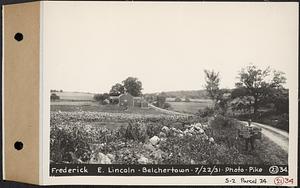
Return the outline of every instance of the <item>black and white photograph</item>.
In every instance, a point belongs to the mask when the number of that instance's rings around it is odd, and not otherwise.
[[[295,65],[297,61],[297,25],[291,24],[290,7],[283,5],[245,4],[241,7],[237,4],[165,3],[138,3],[132,4],[112,3],[108,6],[89,6],[78,3],[70,8],[52,10],[50,5],[47,14],[59,18],[46,29],[46,67],[51,77],[47,77],[50,105],[50,164],[84,164],[173,165],[289,165],[289,131],[294,124],[290,124],[289,99],[290,89],[295,86],[296,74]]]
[[[38,185],[77,185],[174,186],[298,186],[298,151],[299,45],[299,2],[293,2],[159,1],[51,1],[8,3],[3,6],[2,111],[2,166],[3,180]]]

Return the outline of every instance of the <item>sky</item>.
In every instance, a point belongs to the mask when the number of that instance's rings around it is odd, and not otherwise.
[[[213,70],[220,72],[221,88],[233,88],[240,70],[251,63],[262,68],[270,67],[286,73],[287,81],[286,87],[296,87],[298,64],[298,3],[206,3],[200,2],[196,3],[128,2],[73,2],[45,1],[44,5],[43,26],[43,61],[46,72],[46,79],[51,89],[62,89],[67,91],[108,92],[113,84],[118,83],[130,76],[136,77],[143,83],[144,93],[181,90],[197,90],[204,89],[205,82],[204,69]]]

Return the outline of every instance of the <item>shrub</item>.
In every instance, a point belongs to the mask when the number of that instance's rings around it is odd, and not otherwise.
[[[149,138],[150,138],[156,135],[160,135],[158,134],[160,133],[163,126],[162,124],[158,123],[153,123],[149,122],[148,124],[147,122],[147,134]]]
[[[175,98],[175,102],[181,102],[182,101],[181,98],[177,97]]]
[[[52,93],[50,97],[50,100],[59,100],[60,98],[57,94],[53,93]]]
[[[75,162],[74,159],[79,159],[83,161],[87,161],[90,159],[89,156],[91,152],[91,151],[87,141],[86,143],[87,135],[87,134],[85,130],[79,127],[73,126],[75,127],[70,127],[67,129],[56,126],[52,127],[51,126],[51,131],[50,146],[51,154],[50,159],[55,162],[57,163],[70,162]],[[71,155],[73,154],[74,156]]]
[[[117,98],[111,98],[109,99],[111,104],[118,104],[119,103],[119,99]]]
[[[210,125],[211,131],[208,133],[210,133],[212,137],[214,137],[217,143],[224,144],[229,148],[238,146],[236,141],[238,136],[238,129],[240,125],[240,123],[235,120],[221,115],[217,115],[211,122],[210,120]]]
[[[144,142],[146,141],[148,137],[147,132],[147,128],[144,122],[140,121],[137,121],[133,120],[131,121],[130,121],[128,126],[127,127],[125,135],[126,140],[127,139],[131,139],[139,141]]]
[[[102,105],[104,103],[102,102],[107,103],[105,102],[103,101],[108,100],[109,100],[109,96],[110,98],[109,94],[105,93],[103,94],[95,94],[93,98],[94,98],[95,101],[99,101]]]
[[[95,101],[99,101],[102,100],[103,97],[102,96],[104,95],[100,94],[95,94],[93,97]]]
[[[198,111],[198,115],[203,118],[205,117],[212,116],[214,113],[214,109],[210,107],[206,107],[203,109],[201,109]]]
[[[166,142],[161,143],[160,149],[167,153],[168,155],[164,158],[163,159],[163,163],[168,164],[190,164],[192,159],[198,164],[215,164],[213,153],[218,153],[214,150],[216,150],[215,145],[207,140],[205,140],[201,137],[196,135],[188,137],[186,136],[181,138],[176,136],[169,136]]]
[[[189,98],[185,98],[185,102],[190,102],[190,99]]]
[[[164,109],[167,109],[171,107],[172,106],[168,103],[164,103],[163,106]]]

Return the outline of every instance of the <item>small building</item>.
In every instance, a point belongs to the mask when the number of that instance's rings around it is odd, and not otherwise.
[[[129,107],[127,108],[135,107],[144,108],[148,108],[148,102],[142,97],[134,97],[130,94],[128,93],[124,93],[126,94],[122,94],[119,96],[111,96],[110,99],[110,103],[113,104],[117,104],[121,107]]]
[[[127,93],[120,95],[119,98],[119,106],[123,107],[127,107],[130,108],[134,106],[134,98],[131,94]]]

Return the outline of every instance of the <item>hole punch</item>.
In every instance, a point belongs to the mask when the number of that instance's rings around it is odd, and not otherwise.
[[[23,40],[23,34],[21,33],[16,33],[14,37],[15,40],[19,42]]]
[[[23,143],[19,141],[15,142],[14,146],[16,150],[21,150],[23,147]]]

